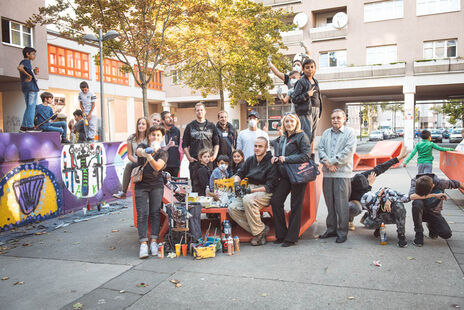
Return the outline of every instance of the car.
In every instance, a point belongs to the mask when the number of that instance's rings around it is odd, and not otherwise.
[[[369,141],[380,141],[384,139],[384,133],[382,131],[378,130],[374,131],[372,131],[369,136]]]
[[[433,129],[429,132],[431,132],[431,139],[433,142],[437,142],[441,143],[443,138],[442,133],[443,132],[439,129]]]
[[[442,133],[442,137],[446,139],[449,139],[450,133],[446,128]]]
[[[456,128],[451,131],[449,139],[450,143],[460,143],[463,139],[461,132],[462,132],[463,128]]]
[[[403,137],[404,135],[404,129],[399,129],[395,131],[397,132],[396,133],[398,137]]]

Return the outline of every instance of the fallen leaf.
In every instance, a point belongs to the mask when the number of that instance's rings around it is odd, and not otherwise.
[[[176,285],[175,283],[176,288],[178,288],[182,287],[182,284],[181,283],[177,283]]]
[[[444,262],[440,260],[437,260],[436,263],[438,264],[442,264]]]
[[[17,282],[16,282],[12,285],[23,285],[24,283],[24,281],[19,281]]]
[[[180,281],[175,279],[171,279],[170,282],[174,284],[176,284],[180,283]]]
[[[460,308],[460,305],[454,304],[452,304],[451,307],[456,308]]]
[[[410,260],[415,260],[415,258],[411,256],[408,256],[407,259]]]
[[[32,246],[32,244],[28,243],[23,243],[22,246],[27,247],[28,246]]]
[[[268,294],[266,293],[262,293],[261,296],[264,297],[268,296]]]
[[[33,234],[38,235],[42,235],[47,233],[45,232],[36,232]]]
[[[356,298],[354,296],[350,296],[349,295],[348,300],[353,300]]]
[[[327,274],[328,272],[328,266],[324,268],[324,273]]]
[[[135,286],[140,287],[147,287],[148,285],[149,284],[145,283],[141,282],[143,283],[139,283]]]
[[[78,310],[83,308],[83,304],[79,302],[73,305],[73,309],[77,309]]]
[[[113,233],[118,232],[120,231],[116,229],[113,229],[111,232]]]
[[[75,290],[70,290],[69,293],[74,293],[78,291]]]
[[[455,224],[455,222],[451,221],[449,221],[448,224]]]
[[[67,230],[63,230],[63,233],[67,233]]]
[[[10,279],[9,278],[7,275],[6,277],[2,277],[1,280],[5,281],[6,280]]]
[[[79,242],[74,242],[73,245],[77,245],[81,243]]]
[[[108,250],[112,251],[116,249],[114,246],[112,246],[108,248],[110,249]]]
[[[125,290],[120,290],[119,293],[121,294],[125,293]]]

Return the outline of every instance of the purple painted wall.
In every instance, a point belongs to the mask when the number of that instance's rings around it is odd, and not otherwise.
[[[60,142],[60,137],[58,133],[40,132],[42,133],[0,133],[0,181],[3,186],[0,193],[0,224],[5,224],[6,220],[13,221],[9,228],[29,222],[27,214],[17,213],[16,208],[11,201],[15,200],[19,203],[18,189],[15,197],[10,190],[13,187],[19,188],[20,182],[23,189],[22,196],[27,197],[26,187],[22,184],[26,178],[33,179],[31,174],[40,174],[40,170],[52,173],[50,180],[54,178],[61,190],[55,190],[59,203],[56,215],[67,213],[79,209],[89,204],[93,206],[114,200],[111,195],[117,192],[121,186],[117,171],[123,169],[124,164],[117,150],[121,146],[121,142],[111,142],[100,144],[88,144],[84,147],[80,144],[74,145],[72,149],[89,150],[99,150],[100,166],[96,158],[95,151],[89,155],[83,151],[81,153],[75,152],[75,158],[74,162],[78,163],[74,170],[67,166],[69,174],[65,183],[64,177],[65,173],[62,152],[67,150],[70,157],[69,146],[63,146]],[[96,180],[95,173],[103,182],[97,186],[93,184],[93,191],[85,198],[79,198],[68,189],[71,171],[76,175],[72,180],[81,185],[88,179]],[[79,169],[79,164],[83,162],[91,163],[86,171]],[[14,222],[5,212],[7,207],[9,214],[16,214],[19,220]],[[9,198],[1,197],[9,193],[13,196]],[[26,174],[28,166],[32,172]],[[29,202],[38,205],[39,201]],[[18,167],[22,169],[20,175]],[[29,207],[35,208],[38,206],[34,205]],[[23,165],[33,163],[35,165]],[[99,176],[99,172],[105,174]],[[8,183],[10,177],[12,182]],[[40,195],[45,195],[45,191]]]

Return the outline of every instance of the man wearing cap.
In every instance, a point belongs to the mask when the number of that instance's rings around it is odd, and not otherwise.
[[[244,154],[245,160],[249,157],[254,155],[254,143],[257,137],[264,137],[269,140],[268,134],[262,130],[257,127],[259,119],[259,115],[257,111],[251,110],[248,116],[248,128],[240,132],[237,139],[237,149],[242,150]]]

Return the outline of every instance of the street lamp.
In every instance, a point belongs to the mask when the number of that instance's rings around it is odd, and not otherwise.
[[[87,34],[84,36],[84,40],[97,42],[99,43],[100,59],[100,90],[101,112],[101,139],[103,143],[105,140],[105,119],[104,114],[105,116],[104,101],[104,89],[103,72],[104,68],[103,57],[103,41],[113,40],[119,36],[119,33],[113,30],[108,31],[106,34],[102,35],[102,31],[100,28],[98,37],[94,34]]]

